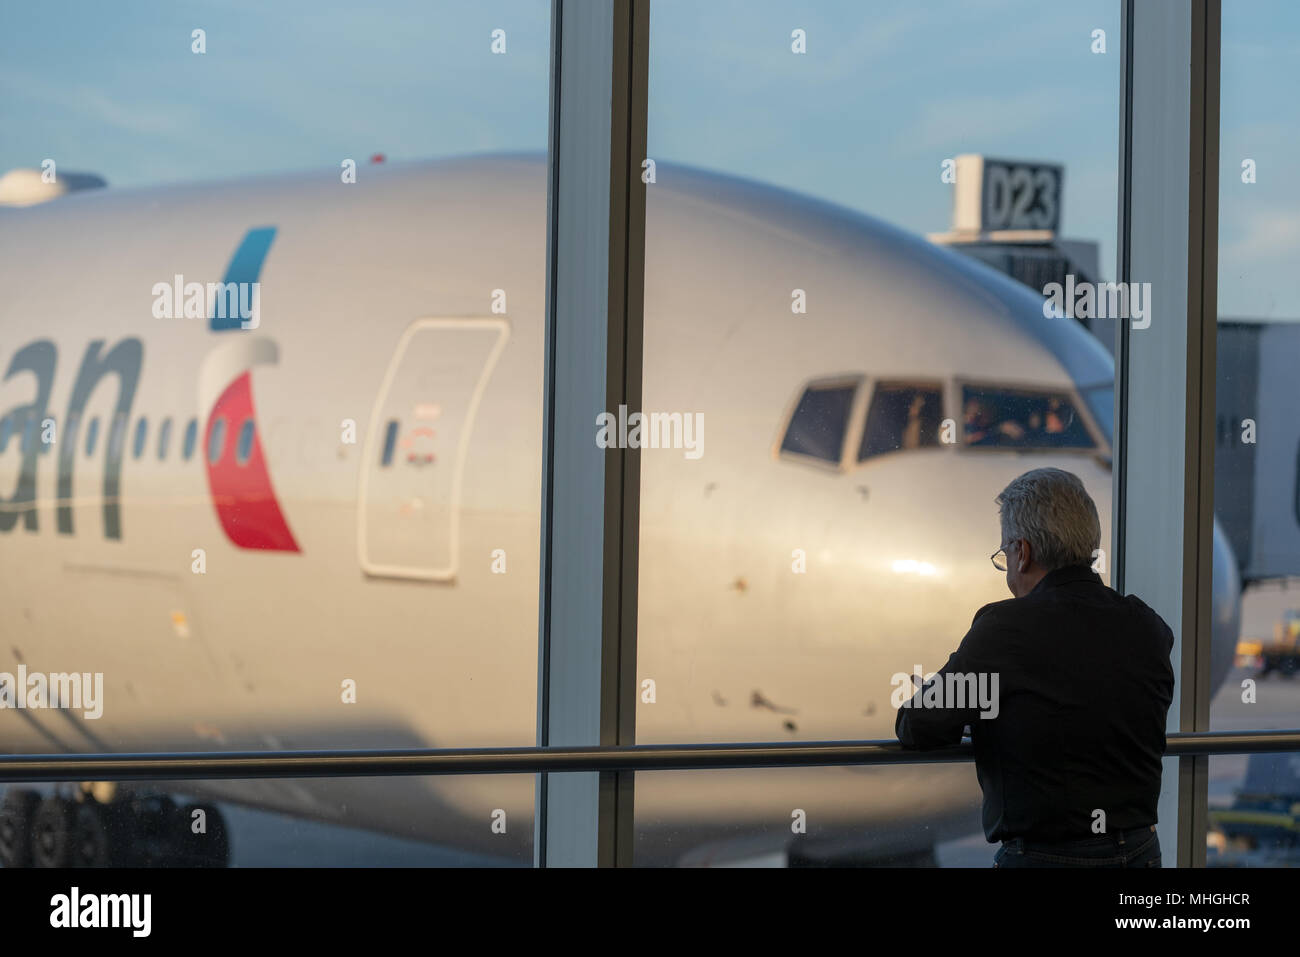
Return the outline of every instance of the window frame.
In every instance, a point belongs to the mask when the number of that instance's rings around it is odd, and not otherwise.
[[[552,0],[547,280],[547,438],[543,480],[545,556],[565,555],[566,561],[544,560],[542,613],[539,622],[539,745],[622,743],[631,732],[636,686],[631,666],[615,673],[600,654],[602,636],[612,650],[635,651],[636,513],[640,499],[635,456],[618,452],[595,464],[566,458],[554,440],[587,426],[575,410],[580,387],[615,379],[617,398],[640,395],[640,372],[634,360],[625,388],[619,358],[639,360],[642,339],[639,271],[644,269],[642,189],[604,189],[613,170],[625,174],[630,163],[590,161],[645,156],[648,5],[637,0]],[[1102,439],[1088,404],[1072,386],[1074,404],[1102,448],[1115,454],[1114,538],[1116,589],[1131,587],[1172,618],[1179,687],[1171,719],[1186,731],[1204,731],[1209,697],[1201,674],[1207,654],[1213,462],[1214,327],[1219,173],[1218,113],[1221,3],[1217,0],[1160,4],[1122,0],[1120,190],[1116,281],[1156,280],[1168,298],[1150,332],[1130,334],[1126,323],[1116,323],[1116,409],[1113,441]],[[626,863],[632,788],[630,773],[598,779],[594,773],[541,775],[535,829],[538,864]],[[1178,757],[1175,806],[1162,805],[1161,829],[1167,855],[1176,851],[1180,864],[1205,865],[1206,759]],[[575,385],[562,348],[596,322],[570,304],[582,295],[612,304],[597,328],[617,340],[595,358],[600,367]],[[610,530],[618,514],[633,516],[597,568],[568,559],[597,555],[583,520],[597,501]],[[606,485],[619,494],[589,497],[580,510],[552,501],[581,479],[600,490],[605,460],[632,463]],[[1186,482],[1175,491],[1150,479],[1163,455]],[[562,586],[593,572],[619,586],[567,594]],[[838,466],[796,452],[783,455],[843,472],[849,439],[856,431],[851,413]],[[598,736],[567,716],[581,707],[599,713]],[[774,459],[805,389],[805,382],[782,418]],[[581,802],[561,803],[562,787],[583,776]],[[603,260],[580,282],[584,252],[598,246]],[[81,415],[67,423],[68,458],[75,457]],[[1151,536],[1151,515],[1167,519],[1176,536]],[[864,428],[866,404],[875,391],[859,388],[854,400]],[[197,422],[190,452],[208,459]],[[958,379],[953,378],[947,409],[960,409]],[[593,673],[589,653],[592,642],[603,668]],[[597,628],[565,628],[595,618]],[[964,424],[955,447],[966,446]],[[577,230],[569,222],[598,227]]]

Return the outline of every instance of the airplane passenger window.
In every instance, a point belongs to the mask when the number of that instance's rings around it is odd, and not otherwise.
[[[21,448],[24,453],[30,449],[35,437],[37,422],[37,418],[35,413],[31,413],[25,419]]]
[[[862,437],[857,459],[860,463],[872,457],[896,451],[940,446],[939,431],[942,421],[942,387],[938,385],[893,384],[881,382],[875,388]]]
[[[219,462],[224,451],[226,424],[224,417],[218,417],[214,421],[209,439],[208,452],[208,458],[209,464],[214,465]]]
[[[838,464],[842,456],[843,443],[857,385],[817,386],[813,385],[806,388],[792,417],[781,446],[781,451],[810,456],[824,461]]]
[[[236,452],[237,464],[242,466],[246,464],[251,454],[254,432],[254,420],[250,417],[244,421],[240,429]]]
[[[961,390],[965,441],[968,446],[1025,449],[1069,448],[1092,449],[1096,445],[1067,394],[1057,392],[1011,389],[992,386],[976,386],[964,385]]]
[[[14,437],[21,451],[25,452],[30,446],[34,431],[33,426],[36,420],[34,415],[14,413],[11,417],[7,417],[0,425],[0,452],[4,451],[11,437]]]
[[[146,418],[142,417],[137,421],[133,445],[133,458],[138,460],[142,455],[146,444],[147,434],[147,422]]]
[[[25,423],[25,416],[15,412],[11,417],[7,417],[3,424],[0,424],[0,433],[2,433],[2,441],[0,441],[0,452],[3,452],[11,435],[15,437],[20,447],[24,439]]]
[[[71,413],[66,421],[62,435],[62,440],[72,452],[71,454],[75,454],[75,446],[78,438],[80,423],[80,413]]]
[[[1114,429],[1113,425],[1114,411],[1114,386],[1112,382],[1107,382],[1100,385],[1081,389],[1081,393],[1094,419],[1105,435],[1107,442],[1113,443]]]
[[[99,427],[99,419],[96,417],[91,419],[88,425],[86,436],[85,449],[85,454],[89,456],[93,455],[96,445]]]
[[[122,452],[128,422],[126,414],[120,413],[113,417],[108,436],[109,449],[108,456],[110,460],[120,459]]]
[[[158,443],[157,456],[160,461],[164,460],[167,453],[172,425],[172,420],[166,417],[161,424],[158,435]]]
[[[182,453],[185,461],[189,461],[192,457],[196,443],[197,435],[197,420],[192,418],[187,425],[183,441],[183,449]]]

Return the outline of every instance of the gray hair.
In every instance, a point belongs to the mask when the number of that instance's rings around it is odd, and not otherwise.
[[[1040,468],[1024,473],[1012,481],[997,497],[1004,543],[1022,538],[1030,543],[1035,563],[1049,571],[1072,565],[1090,565],[1100,544],[1100,522],[1095,504],[1076,475],[1057,468]]]

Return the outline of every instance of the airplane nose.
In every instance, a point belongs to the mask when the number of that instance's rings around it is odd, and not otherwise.
[[[1240,633],[1241,605],[1241,584],[1237,561],[1216,518],[1213,537],[1212,605],[1211,616],[1212,640],[1210,665],[1211,685],[1210,691],[1211,697],[1220,688],[1233,664]]]

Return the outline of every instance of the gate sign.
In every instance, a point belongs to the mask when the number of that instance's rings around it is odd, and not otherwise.
[[[1061,193],[1064,169],[1061,164],[996,159],[973,154],[957,156],[954,198],[954,229],[959,232],[1023,231],[1027,230],[1056,232],[1059,228]]]

